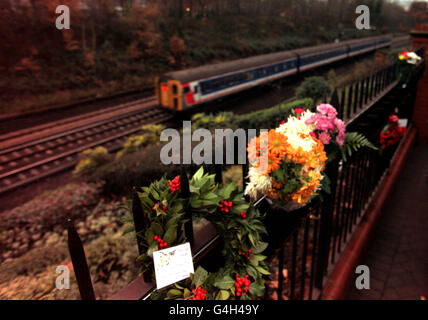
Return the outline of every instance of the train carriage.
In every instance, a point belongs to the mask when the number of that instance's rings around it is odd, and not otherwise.
[[[300,57],[299,71],[303,71],[340,60],[347,58],[347,46],[341,42],[337,44],[329,44],[304,48],[292,51]]]
[[[256,86],[293,74],[297,73],[297,55],[290,51],[285,51],[222,63],[173,72],[167,73],[159,77],[155,80],[156,92],[158,99],[160,105],[177,111],[181,111],[208,101],[214,100],[221,97]]]
[[[229,95],[238,92],[294,74],[371,51],[391,45],[392,37],[387,35],[353,40],[336,43],[268,54],[232,61],[167,73],[155,79],[155,89],[159,105],[177,111],[182,111]]]

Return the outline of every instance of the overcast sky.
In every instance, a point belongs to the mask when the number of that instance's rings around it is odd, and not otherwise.
[[[414,1],[415,0],[388,0],[392,2],[397,2],[404,6],[407,9],[409,7],[410,3]],[[420,0],[418,1],[428,2],[428,0]]]

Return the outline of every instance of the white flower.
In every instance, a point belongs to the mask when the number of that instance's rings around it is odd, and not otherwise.
[[[287,120],[287,122],[281,125],[276,131],[286,136],[288,141],[292,146],[296,148],[300,146],[303,150],[308,152],[311,151],[315,144],[316,144],[309,134],[316,129],[316,125],[312,124],[309,125],[304,122],[314,114],[309,111],[305,111],[299,119],[291,115]]]
[[[249,176],[250,181],[247,185],[245,191],[245,195],[248,195],[253,198],[253,199],[257,197],[257,192],[264,193],[267,191],[271,188],[271,184],[272,182],[270,177],[268,176],[263,175],[258,172],[257,168],[253,167],[252,166],[249,170],[248,178]]]
[[[412,52],[410,52],[407,54],[408,58],[407,63],[411,64],[415,64],[419,61],[421,60],[421,56],[420,58],[416,53]]]

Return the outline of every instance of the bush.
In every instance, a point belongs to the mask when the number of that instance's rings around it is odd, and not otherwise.
[[[195,130],[201,128],[205,128],[209,130],[224,128],[232,128],[232,129],[236,127],[236,121],[237,117],[234,113],[230,112],[220,112],[222,113],[212,114],[198,113],[193,115],[191,119],[192,121],[192,128]]]
[[[298,107],[303,108],[310,108],[312,104],[312,100],[307,98],[294,101],[289,103],[283,104],[278,105],[270,108],[241,115],[236,119],[237,127],[247,129],[257,129],[264,128],[269,129],[278,126],[280,122],[288,117],[290,110]]]
[[[80,156],[82,160],[80,160],[73,173],[78,176],[86,176],[90,174],[98,167],[108,162],[110,158],[110,156],[107,149],[101,146],[92,149],[88,149],[82,152]]]
[[[159,144],[159,140],[161,133],[165,127],[162,125],[153,124],[143,125],[142,128],[143,134],[141,135],[133,136],[128,139],[123,146],[123,150],[119,151],[116,156],[116,158],[120,158],[126,154],[134,153],[148,146],[148,145]]]
[[[87,181],[92,182],[103,181],[103,194],[108,195],[112,194],[119,195],[130,195],[133,186],[147,186],[154,180],[159,178],[165,174],[178,174],[180,171],[180,166],[176,165],[163,165],[160,160],[160,155],[161,145],[153,145],[134,153],[124,154],[121,158],[114,161],[99,168],[91,175],[87,177]]]
[[[302,84],[298,87],[297,92],[297,97],[300,99],[307,98],[311,98],[316,105],[322,98],[331,96],[331,89],[328,82],[322,77],[314,77],[309,77],[304,80]]]

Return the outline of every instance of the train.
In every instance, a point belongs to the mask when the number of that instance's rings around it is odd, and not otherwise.
[[[409,41],[409,37],[394,38],[390,35],[383,35],[328,44],[262,55],[231,61],[166,73],[155,78],[155,88],[157,101],[159,106],[178,112],[184,111],[230,95],[245,90],[314,68],[359,55],[395,44],[399,45]]]

